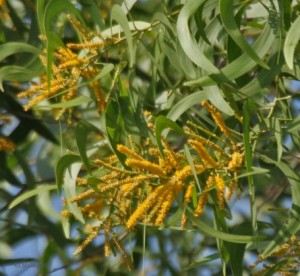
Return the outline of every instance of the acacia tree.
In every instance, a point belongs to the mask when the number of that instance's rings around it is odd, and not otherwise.
[[[241,275],[245,272],[258,275],[295,274],[300,267],[298,234],[300,207],[298,96],[300,20],[298,16],[299,4],[295,1],[247,1],[219,0],[177,1],[98,1],[94,0],[62,1],[55,0],[11,1],[0,1],[1,24],[0,67],[1,107],[0,167],[1,225],[2,267],[36,260],[39,272],[44,275],[64,269],[67,274],[88,272],[102,275],[114,273],[179,274]],[[46,241],[41,254],[35,259],[25,255],[21,258],[9,257],[9,251],[28,238],[42,236]],[[60,258],[61,267],[52,267],[54,258]],[[26,212],[26,222],[20,223],[20,212]],[[62,197],[61,211],[55,210]]]

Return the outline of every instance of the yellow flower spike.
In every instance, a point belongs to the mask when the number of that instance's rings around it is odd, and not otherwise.
[[[70,219],[68,218],[72,217],[72,213],[71,212],[67,210],[63,210],[62,212],[61,210],[61,216],[66,219]]]
[[[91,41],[83,43],[68,43],[66,46],[71,49],[75,50],[88,49],[97,48],[105,46],[106,42],[103,40],[99,40],[101,41]]]
[[[104,246],[104,256],[108,257],[109,255],[110,257],[111,251],[110,240],[110,236],[109,234],[111,229],[111,225],[110,221],[104,225],[104,235],[105,239]]]
[[[217,167],[217,163],[213,158],[208,152],[200,141],[193,140],[189,140],[189,143],[196,151],[201,160],[203,161],[204,165],[207,165],[212,167],[215,168]]]
[[[231,181],[228,188],[226,193],[225,198],[227,201],[231,198],[232,195],[234,190],[235,190],[236,186],[236,181]]]
[[[81,193],[78,195],[72,198],[71,197],[71,201],[70,199],[71,203],[78,202],[84,200],[89,199],[94,197],[94,190],[92,189],[90,189],[86,191],[82,193]]]
[[[202,101],[201,103],[203,107],[205,107],[210,113],[212,117],[222,132],[234,143],[234,139],[233,139],[231,131],[227,128],[223,119],[220,112],[218,112],[216,108],[214,106],[210,104],[206,101]]]
[[[144,170],[146,170],[152,173],[161,177],[165,177],[166,176],[166,172],[163,170],[156,164],[146,160],[131,159],[127,159],[125,162],[126,165],[132,168]]]
[[[234,171],[238,168],[240,168],[242,166],[244,159],[244,154],[239,152],[240,151],[234,151],[232,155],[231,156],[230,160],[228,164],[228,169]]]
[[[203,214],[204,208],[205,205],[207,201],[208,194],[209,193],[205,192],[201,194],[198,200],[198,203],[196,208],[194,212],[195,217],[199,217]]]
[[[124,248],[120,240],[114,232],[112,232],[112,238],[117,247],[122,255],[129,270],[130,272],[132,269],[132,264],[129,257]]]
[[[218,145],[210,140],[204,138],[199,135],[198,135],[187,127],[185,127],[184,130],[186,135],[187,135],[192,138],[194,139],[192,140],[197,140],[201,142],[204,146],[207,146],[213,150],[219,153],[223,156],[229,157],[228,156],[223,149],[218,146]]]
[[[16,96],[19,98],[24,98],[29,97],[38,92],[41,90],[44,90],[48,88],[48,84],[46,83],[41,83],[43,84],[35,85],[28,90],[24,91],[22,91]],[[61,85],[66,81],[63,79],[55,79],[57,80],[52,80],[50,86],[57,86]]]
[[[182,213],[181,220],[181,229],[185,229],[186,227],[187,221],[187,217],[185,213]]]
[[[173,204],[176,197],[180,191],[182,187],[182,185],[180,184],[177,184],[173,185],[169,185],[169,187],[166,195],[162,196],[163,201],[162,202],[161,207],[159,210],[158,216],[157,217],[155,221],[155,225],[158,226],[162,224],[166,217]]]
[[[139,154],[125,146],[121,144],[118,144],[117,146],[117,150],[122,153],[126,155],[135,159],[142,160],[144,160]]]
[[[195,183],[193,182],[189,184],[186,189],[184,196],[183,206],[185,206],[191,201],[192,197],[193,190]]]
[[[122,180],[118,180],[114,182],[106,184],[102,184],[102,183],[98,185],[99,190],[102,192],[121,186],[125,184],[134,182],[135,183],[139,183],[139,184],[143,182],[144,180],[149,179],[149,175],[139,175],[135,177],[128,177]]]
[[[2,151],[9,152],[14,151],[16,147],[15,143],[7,138],[5,137],[0,137],[0,152]]]
[[[77,255],[82,252],[82,250],[92,242],[98,235],[98,229],[97,229],[93,231],[89,234],[89,235],[84,241],[76,250],[73,254],[73,255]]]
[[[81,208],[83,213],[88,213],[86,214],[93,212],[99,214],[103,209],[105,207],[103,201],[98,199],[95,202],[87,204],[83,207]]]
[[[166,139],[162,139],[162,143],[165,149],[164,152],[166,156],[167,161],[168,161],[173,168],[177,168],[179,165],[179,160],[177,158],[176,154],[169,144]]]
[[[140,204],[138,206],[128,220],[126,224],[126,226],[128,229],[132,229],[137,223],[139,219],[145,215],[152,206],[156,203],[159,196],[166,188],[166,186],[160,186],[158,187]]]
[[[187,177],[192,174],[192,168],[188,165],[186,166],[180,170],[176,171],[175,175],[180,182],[184,182]]]
[[[161,225],[165,219],[169,210],[172,206],[174,200],[174,196],[172,192],[169,192],[165,197],[163,202],[162,203],[158,212],[158,216],[157,217],[154,224],[157,226]]]
[[[93,162],[95,162],[95,164],[101,165],[103,167],[113,172],[113,171],[123,174],[136,174],[136,172],[128,171],[124,169],[116,167],[117,166],[113,166],[101,160],[97,159]]]
[[[216,184],[216,188],[217,192],[218,202],[220,209],[223,210],[224,208],[224,194],[225,186],[225,182],[222,176],[217,175],[214,177]]]
[[[87,64],[88,63],[88,59],[79,59],[76,57],[75,59],[69,60],[63,63],[58,66],[58,69],[65,69],[67,68],[79,66],[83,64]]]

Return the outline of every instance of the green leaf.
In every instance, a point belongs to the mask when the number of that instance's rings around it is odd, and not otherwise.
[[[66,108],[78,106],[84,103],[88,103],[92,101],[92,99],[88,97],[84,96],[80,95],[82,96],[79,96],[66,102],[51,104],[38,106],[38,108]]]
[[[125,15],[131,10],[133,6],[137,1],[138,0],[124,0],[122,4],[122,9]]]
[[[185,112],[192,107],[198,104],[203,100],[207,100],[207,93],[206,93],[203,91],[197,91],[192,94],[185,97],[175,104],[168,113],[167,116],[170,120],[175,121]]]
[[[234,80],[239,77],[245,74],[254,68],[258,64],[245,53],[242,54],[242,55],[227,65],[221,70],[228,80]],[[274,42],[275,37],[269,25],[267,23],[262,32],[253,44],[252,46],[255,51],[260,57],[264,57],[268,52],[270,48]],[[219,75],[209,75],[211,76],[206,76],[196,80],[186,82],[185,85],[190,86],[197,86],[195,85],[207,86],[219,82],[218,80],[223,76]],[[273,69],[273,65],[269,64],[269,67]],[[267,72],[270,73],[269,69]]]
[[[161,155],[163,155],[163,148],[161,140],[162,133],[165,129],[169,128],[174,130],[179,133],[179,134],[184,135],[184,132],[182,128],[177,124],[173,121],[161,115],[162,116],[158,116],[155,123],[155,131],[156,141]]]
[[[244,38],[240,31],[238,26],[235,21],[234,14],[234,9],[233,0],[220,0],[220,14],[225,27],[228,33],[240,48],[251,58],[258,64],[262,67],[266,69],[270,69],[269,66],[262,61],[257,54]]]
[[[253,161],[252,160],[252,150],[250,138],[250,118],[251,114],[256,107],[253,102],[249,99],[244,102],[243,111],[243,139],[245,150],[245,159],[246,167],[248,174],[247,178],[248,178],[249,191],[251,210],[252,225],[253,229],[256,229],[256,216],[255,214],[256,210],[254,205],[255,201],[254,183],[253,176],[251,173],[253,169],[252,168]]]
[[[64,12],[68,12],[75,15],[80,20],[83,25],[84,21],[80,13],[72,3],[68,0],[60,1],[62,0],[50,0],[46,5],[41,21],[43,21],[43,23],[42,32],[44,29],[44,33],[47,37],[50,32],[53,20],[61,13]],[[44,1],[39,5],[43,5]]]
[[[208,256],[202,258],[196,261],[195,261],[188,265],[189,266],[184,267],[184,270],[188,270],[190,269],[199,267],[199,266],[208,262],[212,262],[211,261],[219,259],[221,257],[220,254],[221,253],[215,253],[213,254],[212,254]]]
[[[77,218],[80,222],[85,223],[81,210],[78,207],[77,203],[73,203],[72,204],[71,199],[77,195],[76,190],[76,180],[80,170],[82,166],[82,163],[75,163],[73,161],[69,168],[66,172],[65,174],[64,185],[64,189],[65,197],[69,211],[73,214],[75,218]],[[65,156],[60,159],[61,162],[61,159],[65,157]],[[80,158],[79,156],[76,157]],[[74,158],[75,160],[75,155]]]
[[[77,126],[75,135],[76,139],[77,147],[82,161],[88,170],[90,170],[90,165],[86,150],[87,146],[87,140],[89,133],[93,132],[91,131],[99,132],[99,131],[96,127],[89,123],[84,121],[80,121]]]
[[[36,54],[37,54],[41,51],[39,49],[33,46],[26,43],[18,42],[10,42],[0,45],[0,61],[2,61],[4,59],[9,56],[17,53],[28,52]]]
[[[273,160],[266,156],[262,155],[259,157],[265,162],[273,164],[279,169],[280,169],[290,182],[292,194],[292,202],[293,204],[290,212],[290,216],[287,220],[285,224],[281,227],[275,237],[271,240],[269,244],[265,249],[262,254],[263,258],[268,256],[278,249],[278,248],[282,243],[286,242],[290,239],[292,235],[297,233],[300,229],[300,187],[299,182],[300,184],[300,178],[294,170],[289,167],[289,165],[283,162],[278,162]]]
[[[57,189],[59,194],[61,194],[62,187],[63,183],[63,178],[65,170],[72,164],[76,162],[80,162],[81,160],[80,156],[71,154],[69,154],[61,157],[58,161],[56,167],[56,173],[55,171],[56,177],[56,183]]]
[[[283,47],[284,55],[285,59],[287,64],[289,68],[293,70],[294,66],[294,55],[295,49],[300,39],[300,31],[299,33],[300,25],[300,17],[298,16],[291,26],[287,34],[284,44],[284,49]]]
[[[204,223],[198,218],[197,219],[189,208],[186,213],[188,217],[195,225],[199,230],[199,231],[205,235],[223,240],[228,242],[237,243],[242,243],[240,244],[248,243],[256,241],[261,241],[265,239],[265,237],[263,236],[256,236],[240,235],[225,233],[217,230]]]
[[[56,185],[53,185],[43,184],[34,189],[23,193],[12,201],[9,205],[9,209],[11,209],[13,208],[24,201],[32,197],[40,194],[41,193],[56,189]]]
[[[134,50],[132,36],[127,18],[122,9],[119,5],[114,5],[111,12],[111,19],[110,23],[112,26],[112,21],[114,20],[120,25],[123,30],[128,44],[129,62],[129,67],[133,67],[134,61]]]
[[[104,128],[106,131],[107,139],[114,153],[118,156],[119,160],[123,163],[124,166],[125,162],[125,156],[118,151],[117,148],[117,144],[122,143],[121,138],[121,134],[125,132],[124,129],[124,123],[120,108],[119,103],[113,100],[111,100],[108,104],[103,118],[104,120]]]
[[[196,1],[188,1],[182,8],[178,17],[177,24],[177,28],[178,38],[182,48],[191,61],[192,61],[196,64],[201,68],[211,74],[219,74],[220,72],[206,56],[193,37],[190,31],[189,26],[189,20],[191,17],[197,10],[205,1],[203,0]]]
[[[290,121],[287,126],[287,131],[291,133],[295,131],[298,131],[300,128],[300,116],[295,117],[292,121]]]
[[[216,86],[207,86],[209,87],[204,87],[204,90],[207,96],[207,99],[211,101],[211,103],[215,106],[221,111],[226,114],[230,116],[232,116],[234,113],[232,109],[229,104],[225,101],[218,87]]]
[[[37,205],[45,216],[53,218],[55,221],[59,221],[61,218],[60,214],[53,208],[53,203],[51,200],[50,194],[49,191],[40,191],[37,195],[36,202],[37,200]],[[56,185],[52,185],[55,186],[56,189]]]
[[[40,72],[34,71],[22,66],[12,65],[7,65],[9,66],[4,66],[0,68],[0,90],[3,91],[4,91],[3,86],[3,81],[26,81],[30,80],[36,76],[38,76]]]

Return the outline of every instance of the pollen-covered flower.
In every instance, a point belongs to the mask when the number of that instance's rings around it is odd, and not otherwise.
[[[0,151],[3,151],[10,152],[15,150],[16,146],[14,142],[5,137],[0,137]]]

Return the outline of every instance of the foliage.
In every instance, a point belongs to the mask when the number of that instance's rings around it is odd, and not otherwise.
[[[295,274],[299,269],[300,188],[299,183],[299,92],[300,63],[299,40],[299,1],[240,1],[226,0],[150,1],[45,0],[29,1],[1,0],[0,5],[0,87],[3,92],[0,96],[0,149],[1,243],[6,250],[1,253],[1,266],[8,269],[11,265],[37,261],[39,273],[45,275],[64,269],[67,274],[141,274],[201,275],[208,272],[212,275],[241,275],[247,272],[254,275]],[[8,252],[32,237],[43,237],[46,241],[40,256],[11,257]],[[58,258],[62,268],[53,267]]]

